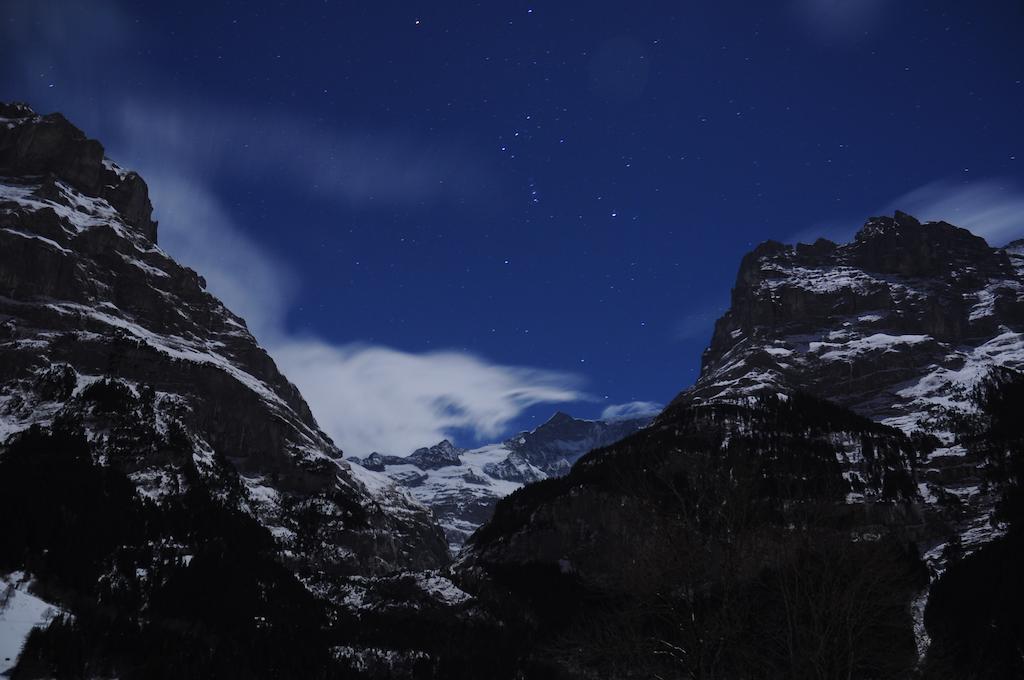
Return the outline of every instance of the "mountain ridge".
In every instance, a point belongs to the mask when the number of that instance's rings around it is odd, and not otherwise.
[[[350,462],[387,475],[425,506],[432,508],[445,531],[451,553],[458,553],[466,539],[482,524],[487,522],[497,501],[527,484],[566,474],[577,459],[589,451],[622,439],[649,424],[650,417],[627,418],[610,421],[578,419],[558,410],[546,421],[532,430],[520,432],[500,442],[469,449],[456,448],[447,439],[431,447],[422,447],[408,456],[387,456],[377,453],[361,458],[348,458]]]

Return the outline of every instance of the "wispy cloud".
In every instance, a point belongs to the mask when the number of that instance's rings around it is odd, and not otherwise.
[[[840,243],[850,241],[868,216],[875,215],[891,215],[897,210],[905,212],[924,222],[943,221],[965,228],[986,239],[991,245],[1001,246],[1010,241],[1024,236],[1024,189],[1012,179],[989,178],[966,182],[938,180],[912,190],[890,201],[880,208],[870,209],[859,215],[822,222],[784,238],[784,243],[811,243],[821,236]]]
[[[404,456],[415,448],[437,442],[457,430],[472,430],[479,438],[500,436],[509,422],[532,404],[575,401],[582,397],[575,387],[577,380],[569,375],[520,367],[495,365],[469,354],[459,352],[407,353],[384,347],[354,345],[336,346],[320,341],[287,339],[279,344],[271,344],[271,351],[290,379],[294,381],[309,401],[319,423],[350,453],[366,453],[375,450]]]
[[[728,305],[724,303],[692,311],[678,320],[673,327],[673,335],[678,340],[710,340],[715,322],[727,309]]]
[[[936,181],[907,193],[891,203],[886,212],[898,209],[913,215],[923,221],[935,221],[942,220],[968,229],[987,240],[993,245],[1000,246],[1016,238],[1024,237],[1024,190],[1011,179],[990,179],[966,183],[947,181]]]
[[[488,170],[457,132],[414,135],[391,126],[349,125],[260,106],[238,107],[152,86],[153,74],[139,58],[134,44],[145,29],[114,0],[5,0],[0,18],[0,71],[8,92],[39,106],[56,106],[89,129],[102,128],[104,144],[122,160],[147,175],[172,169],[264,184],[271,181],[282,191],[357,207],[422,205],[440,201],[468,202],[485,193],[490,182]]]
[[[627,403],[607,406],[602,412],[601,417],[602,420],[612,421],[627,420],[645,417],[653,417],[659,414],[663,410],[664,406],[656,402],[640,401],[636,401]]]
[[[278,336],[283,328],[288,306],[294,299],[298,286],[297,276],[283,263],[258,245],[238,226],[210,188],[195,176],[164,171],[146,174],[159,223],[159,242],[163,249],[204,276],[210,290],[216,294],[237,314],[244,318],[251,331],[259,338]]]
[[[210,186],[214,178],[263,171],[275,177],[334,183],[308,189],[326,192],[336,187],[342,200],[363,201],[379,196],[391,203],[423,199],[433,190],[426,168],[402,173],[387,170],[388,163],[416,165],[396,151],[389,158],[362,145],[346,163],[358,164],[361,152],[379,158],[380,183],[364,174],[360,180],[347,176],[328,148],[331,140],[286,117],[234,118],[223,111],[208,112],[196,118],[132,106],[125,110],[121,153],[137,160],[152,189],[162,248],[206,277],[210,290],[241,316],[306,398],[319,424],[349,455],[365,455],[375,450],[400,455],[462,432],[479,438],[496,437],[527,408],[536,404],[578,401],[583,398],[576,376],[526,367],[499,365],[465,352],[413,353],[359,343],[332,343],[320,338],[291,335],[286,328],[287,307],[295,302],[300,277],[282,261],[265,250],[236,223]],[[251,151],[246,145],[257,142],[265,128],[277,128],[274,142]]]
[[[476,196],[484,185],[486,172],[456,138],[415,139],[392,129],[340,129],[331,124],[272,110],[242,110],[196,102],[125,100],[119,108],[119,151],[130,158],[158,158],[161,167],[173,166],[202,169],[207,174],[229,175],[237,179],[266,182],[270,178],[284,188],[331,201],[357,205],[419,204],[441,200],[465,200]]]

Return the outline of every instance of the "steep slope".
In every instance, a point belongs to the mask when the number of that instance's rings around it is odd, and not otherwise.
[[[444,562],[443,549],[427,512],[396,493],[374,497],[352,474],[337,448],[318,428],[305,402],[236,316],[205,290],[203,278],[169,258],[158,246],[146,186],[142,179],[104,158],[103,149],[58,115],[39,116],[26,107],[16,105],[0,108],[0,236],[0,434],[4,438],[35,423],[46,425],[62,418],[82,417],[93,440],[103,439],[107,456],[127,446],[112,429],[124,412],[105,414],[89,402],[100,380],[116,379],[115,396],[142,409],[133,429],[152,438],[151,450],[116,459],[137,485],[139,493],[158,500],[182,487],[181,472],[156,444],[179,425],[191,443],[196,464],[205,471],[221,460],[245,488],[245,505],[296,558],[296,569],[366,574],[412,566],[435,567]],[[297,554],[299,513],[314,513],[321,548]]]
[[[698,382],[683,398],[709,399],[728,398],[772,388],[783,390],[803,389],[905,430],[938,429],[951,408],[969,409],[967,391],[992,365],[1024,366],[1024,271],[1018,245],[997,250],[966,230],[941,222],[924,224],[898,211],[894,217],[871,218],[849,244],[837,245],[822,239],[812,245],[788,246],[773,242],[764,243],[743,259],[733,291],[731,308],[716,324]]]
[[[946,540],[957,540],[970,547],[994,535],[990,520],[994,496],[985,490],[981,461],[967,451],[957,436],[958,423],[973,410],[970,391],[993,367],[1024,368],[1024,269],[1020,243],[996,249],[970,232],[941,221],[924,224],[899,211],[893,217],[870,218],[850,244],[838,245],[822,240],[812,245],[788,246],[773,242],[764,243],[743,259],[733,291],[731,308],[716,324],[712,340],[703,357],[702,373],[694,388],[680,395],[679,401],[731,400],[765,391],[803,390],[910,433],[917,430],[934,434],[939,440],[917,465],[923,499],[960,515],[955,532],[924,546],[937,569]]]
[[[456,448],[446,440],[433,446],[419,449],[406,457],[372,454],[362,459],[350,457],[350,462],[387,475],[416,499],[433,510],[445,532],[451,551],[457,553],[471,534],[491,517],[496,501],[529,483],[566,474],[573,463],[588,451],[615,443],[645,426],[651,421],[648,417],[606,421],[577,419],[559,411],[543,424],[531,431],[519,433],[503,442],[468,450]]]

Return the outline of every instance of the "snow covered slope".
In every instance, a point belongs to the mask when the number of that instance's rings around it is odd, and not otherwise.
[[[507,496],[527,483],[564,475],[581,456],[592,450],[617,442],[648,424],[650,417],[610,421],[596,421],[577,419],[560,412],[533,431],[519,433],[505,441],[469,450],[459,449],[446,440],[428,448],[419,449],[407,457],[387,456],[375,453],[362,459],[347,459],[370,470],[385,474],[419,501],[433,510],[444,530],[452,552],[458,552],[469,536],[490,517],[498,500]]]
[[[718,321],[696,386],[684,396],[700,399],[730,398],[771,389],[780,390],[803,389],[903,429],[936,429],[951,409],[969,409],[967,391],[990,366],[1024,366],[1024,269],[1020,243],[1004,249],[990,248],[982,238],[943,222],[923,224],[899,212],[895,217],[871,218],[851,243],[840,246],[822,239],[812,245],[789,246],[768,241],[743,258],[729,311]]]
[[[59,608],[30,593],[31,581],[24,573],[17,572],[0,577],[0,676],[13,668],[27,637],[33,629],[44,626],[61,613]]]

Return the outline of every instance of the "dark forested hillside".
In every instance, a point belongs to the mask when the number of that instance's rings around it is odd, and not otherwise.
[[[928,580],[912,541],[917,518],[911,464],[919,445],[902,433],[805,395],[766,397],[740,404],[677,406],[662,415],[651,428],[583,458],[567,477],[531,485],[499,503],[494,520],[475,534],[460,569],[485,599],[511,597],[523,604],[533,643],[528,662],[552,677],[645,677],[900,678],[912,671],[917,659],[910,601]],[[847,503],[849,493],[869,494],[871,502]]]

